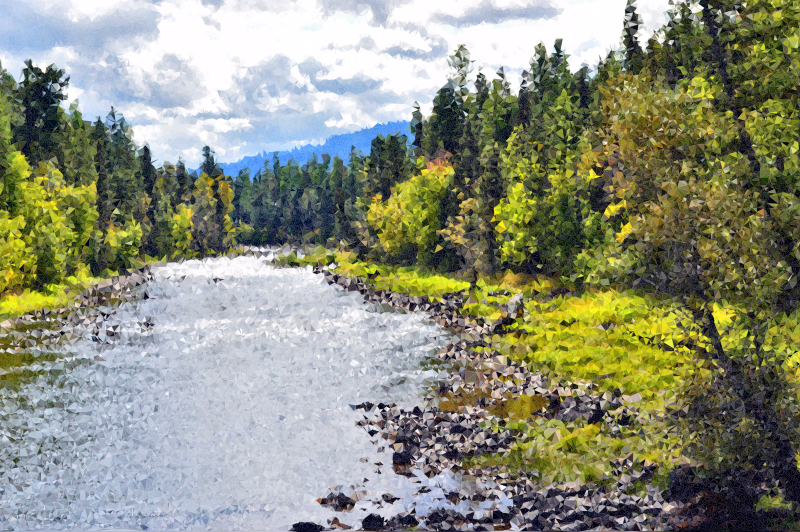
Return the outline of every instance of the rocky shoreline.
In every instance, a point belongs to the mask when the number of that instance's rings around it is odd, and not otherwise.
[[[515,295],[501,309],[501,319],[488,324],[478,317],[461,318],[455,311],[464,304],[463,293],[446,294],[435,303],[425,296],[414,297],[394,292],[372,289],[365,280],[338,275],[317,267],[313,272],[324,275],[327,282],[361,294],[366,303],[425,313],[430,319],[461,337],[460,343],[448,345],[437,354],[441,361],[459,361],[461,369],[438,387],[439,404],[406,411],[392,405],[364,403],[353,408],[365,413],[360,423],[379,444],[394,449],[392,468],[396,474],[408,476],[415,470],[429,478],[447,469],[473,480],[477,489],[445,493],[453,508],[437,510],[424,517],[406,511],[385,522],[378,514],[371,514],[362,522],[362,530],[402,530],[410,528],[437,530],[713,530],[725,529],[772,530],[766,526],[767,519],[788,518],[788,510],[757,511],[734,506],[713,496],[714,486],[707,486],[708,492],[700,493],[696,485],[687,484],[693,472],[682,466],[670,472],[670,487],[664,492],[649,482],[658,466],[632,460],[632,454],[611,463],[618,482],[613,487],[574,483],[542,485],[535,470],[514,476],[499,472],[497,467],[461,469],[460,460],[465,456],[508,452],[515,439],[516,430],[489,431],[478,425],[496,413],[508,395],[543,398],[543,407],[534,415],[568,421],[583,417],[589,422],[623,426],[639,413],[635,405],[641,397],[606,392],[600,394],[595,383],[550,382],[546,376],[511,362],[501,354],[475,351],[474,347],[485,346],[484,337],[499,333],[524,312],[522,294]],[[298,532],[345,528],[335,519],[326,526],[299,522],[292,529]],[[319,501],[339,511],[347,511],[348,501],[332,493]],[[453,411],[440,409],[442,400],[468,399]],[[644,482],[646,496],[629,495],[625,492],[636,482]],[[509,498],[514,504],[506,509],[491,508],[485,501],[498,501]],[[570,295],[566,289],[557,289],[543,299]],[[496,487],[480,489],[490,483]]]

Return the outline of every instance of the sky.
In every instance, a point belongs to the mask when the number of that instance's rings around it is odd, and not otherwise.
[[[380,123],[410,119],[415,100],[427,115],[437,90],[447,81],[449,57],[461,43],[468,48],[476,70],[491,80],[502,65],[514,90],[540,41],[551,51],[555,38],[562,38],[573,72],[584,63],[592,67],[611,47],[620,48],[625,0],[69,0],[0,0],[0,62],[18,81],[27,58],[42,68],[52,63],[69,73],[68,103],[75,100],[87,121],[106,116],[112,105],[132,124],[137,145],[149,144],[157,161],[176,162],[179,155],[190,167],[201,159],[201,150],[206,143],[214,149],[219,162],[233,162],[250,155],[323,142],[328,136],[356,131]],[[646,28],[639,34],[642,44],[665,20],[670,0],[638,0],[637,8]]]

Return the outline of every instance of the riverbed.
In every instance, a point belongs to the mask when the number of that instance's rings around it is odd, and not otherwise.
[[[7,530],[54,529],[194,530],[205,529],[286,530],[297,521],[324,523],[334,517],[357,529],[368,512],[388,517],[407,509],[419,484],[392,472],[392,452],[355,423],[364,417],[350,407],[366,401],[392,403],[409,408],[421,403],[422,393],[442,376],[424,364],[452,336],[420,314],[393,312],[365,305],[360,295],[329,284],[309,269],[276,269],[262,257],[245,256],[168,264],[152,269],[154,280],[139,288],[147,292],[147,298],[100,311],[108,314],[99,333],[78,324],[56,345],[31,348],[32,363],[12,370],[22,375],[0,389],[0,527]],[[316,502],[335,488],[359,501],[351,512],[338,513]],[[374,505],[385,492],[401,499],[392,505]],[[457,477],[424,480],[452,484],[457,487]]]

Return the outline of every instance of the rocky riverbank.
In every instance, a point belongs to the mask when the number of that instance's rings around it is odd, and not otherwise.
[[[709,507],[707,494],[681,488],[681,481],[689,474],[684,467],[672,471],[670,489],[663,491],[649,482],[657,466],[632,460],[632,454],[614,461],[615,486],[571,483],[542,485],[536,470],[515,474],[501,473],[498,467],[463,468],[460,461],[466,456],[476,457],[485,453],[508,453],[515,440],[517,430],[500,428],[499,432],[481,427],[481,422],[502,419],[507,397],[529,397],[536,405],[531,415],[568,421],[583,417],[589,422],[625,426],[638,414],[636,403],[640,398],[613,392],[600,393],[594,383],[551,382],[546,376],[514,363],[498,353],[474,350],[486,346],[485,336],[500,333],[524,312],[522,294],[515,295],[501,310],[501,319],[488,323],[480,318],[460,316],[456,311],[464,304],[463,293],[446,294],[435,302],[426,297],[412,297],[398,293],[372,289],[365,280],[345,277],[315,267],[315,272],[324,275],[328,283],[362,294],[366,303],[410,311],[420,311],[461,338],[460,343],[448,345],[437,354],[442,362],[457,362],[460,370],[452,372],[426,407],[406,411],[393,405],[364,403],[353,407],[364,413],[361,423],[378,445],[394,449],[391,471],[411,478],[413,472],[429,478],[447,469],[457,473],[474,488],[441,494],[452,505],[420,517],[412,509],[386,521],[376,514],[369,515],[362,523],[363,530],[400,530],[408,528],[442,530],[651,530],[727,528],[765,529],[766,518],[785,517],[785,512],[756,512],[723,504]],[[351,502],[341,494],[330,493],[318,502],[346,512]],[[312,523],[296,523],[295,531],[345,528],[334,519],[325,526]],[[637,481],[647,490],[644,496],[627,494]],[[569,291],[561,289],[546,297],[569,296]],[[499,502],[509,500],[514,504],[504,507]],[[384,496],[384,503],[392,504],[392,498]]]

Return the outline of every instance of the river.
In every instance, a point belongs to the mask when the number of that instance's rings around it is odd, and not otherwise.
[[[77,325],[71,333],[75,337],[51,347],[30,348],[34,361],[13,371],[21,375],[0,388],[0,527],[7,530],[50,529],[200,530],[205,529],[288,530],[295,521],[325,522],[335,516],[357,529],[366,514],[376,512],[386,517],[404,510],[419,485],[391,471],[391,451],[371,442],[368,432],[354,423],[363,417],[349,406],[364,402],[395,402],[408,408],[421,403],[421,392],[438,377],[436,370],[424,369],[423,361],[452,338],[420,314],[389,312],[367,307],[358,292],[347,292],[306,269],[276,269],[261,258],[244,256],[169,264],[153,269],[155,280],[142,287],[150,298],[106,310],[105,332],[93,337],[89,327]],[[362,499],[351,512],[337,513],[315,502],[336,486]],[[377,509],[367,500],[379,498],[383,492],[402,498],[397,503]]]

